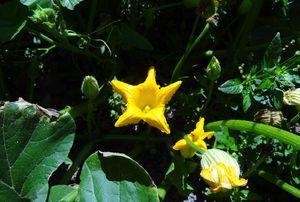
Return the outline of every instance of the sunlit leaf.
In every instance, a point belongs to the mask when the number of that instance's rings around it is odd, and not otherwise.
[[[148,201],[159,202],[157,189],[149,175],[138,163],[124,154],[107,152],[96,152],[89,157],[84,164],[83,167],[80,178],[80,182],[78,196],[80,201],[119,201],[123,202],[130,201]]]
[[[243,85],[241,83],[238,79],[231,79],[233,80],[229,80],[224,83],[218,88],[221,92],[229,94],[239,94],[241,93],[243,89]]]
[[[28,103],[22,99],[14,103],[5,103],[0,110],[0,124],[1,128],[0,132],[1,136],[0,145],[0,197],[1,201],[19,201],[25,199],[29,199],[32,201],[45,201],[48,193],[48,180],[50,176],[57,168],[61,164],[66,160],[73,142],[75,127],[74,121],[69,114],[62,115],[56,120],[51,120],[56,118],[52,117],[45,113],[45,109],[33,104]]]

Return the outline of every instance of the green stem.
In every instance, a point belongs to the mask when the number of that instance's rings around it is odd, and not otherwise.
[[[258,170],[258,175],[268,181],[274,184],[280,188],[286,191],[294,196],[298,198],[300,198],[300,190],[293,186],[285,182],[277,177],[272,175],[272,174],[267,173],[266,171],[260,170],[259,172]]]
[[[78,155],[73,163],[70,168],[64,176],[61,181],[62,184],[68,184],[70,181],[73,175],[79,168],[83,163],[85,160],[89,155],[94,146],[94,144],[96,143],[92,142],[84,146],[83,148],[78,154]]]
[[[118,134],[116,135],[106,135],[104,136],[100,139],[96,139],[95,142],[100,143],[98,142],[103,142],[120,141],[135,141],[148,142],[146,141],[153,142],[165,142],[171,139],[168,137],[151,137],[151,136],[146,139],[143,135],[136,136],[128,135]]]
[[[298,112],[290,121],[287,125],[289,127],[290,127],[297,123],[300,118],[300,112]]]
[[[94,107],[93,102],[93,100],[88,100],[88,107],[87,116],[87,120],[88,132],[90,139],[92,136],[92,129],[93,113],[93,105]]]
[[[87,113],[88,111],[89,105],[88,107],[89,103],[88,101],[83,103],[82,103],[75,106],[69,107],[71,106],[68,106],[65,108],[61,110],[60,111],[61,114],[68,112],[73,118],[76,118],[82,116],[82,115]],[[96,105],[101,105],[103,101],[99,96],[92,102]]]
[[[252,4],[253,5],[250,11],[247,15],[244,21],[239,33],[236,38],[235,45],[235,54],[234,59],[240,55],[245,46],[249,40],[249,36],[255,25],[257,21],[257,17],[258,17],[262,7],[264,0],[254,0]]]
[[[206,100],[201,111],[201,114],[203,114],[203,113],[207,107],[211,100],[212,94],[214,87],[214,81],[211,81],[208,89],[208,95]]]
[[[96,17],[97,7],[97,0],[92,0],[89,15],[90,13],[87,27],[88,34],[89,33],[92,31],[94,23],[95,15]]]
[[[34,30],[30,30],[30,32],[31,32],[35,35],[51,44],[64,49],[68,50],[77,54],[85,55],[86,56],[96,59],[100,62],[103,62],[100,58],[95,55],[94,53],[87,50],[82,50],[78,48],[75,47],[67,42],[58,42],[39,32]]]
[[[154,8],[156,10],[160,10],[169,8],[179,6],[183,4],[183,2],[182,1],[178,2],[162,5]]]
[[[249,121],[239,120],[225,120],[221,121],[218,121],[210,123],[205,126],[205,129],[210,131],[215,130],[215,131],[220,130],[222,126],[228,127],[229,129],[241,131],[245,131],[253,133],[257,135],[262,135],[267,137],[276,139],[284,143],[292,145],[296,150],[300,150],[300,136],[294,134],[284,130],[267,125],[253,122]]]
[[[0,63],[0,99],[2,100],[6,100],[5,98],[5,94],[6,90],[4,80],[4,76],[2,68],[2,66]]]
[[[207,23],[202,31],[194,41],[190,44],[188,42],[188,44],[184,53],[175,67],[173,71],[171,81],[177,79],[186,60],[191,52],[199,43],[202,39],[208,32],[210,28],[210,27],[209,23]]]
[[[193,143],[187,135],[185,135],[184,138],[190,147],[191,147],[196,151],[202,154],[206,151],[203,150],[199,147]]]
[[[251,167],[248,171],[243,174],[243,178],[245,178],[249,176],[254,173],[261,164],[264,163],[265,159],[269,156],[266,154],[264,155],[257,160],[254,166]]]

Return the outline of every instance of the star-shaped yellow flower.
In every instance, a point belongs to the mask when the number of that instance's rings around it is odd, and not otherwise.
[[[156,82],[156,75],[154,67],[150,67],[147,78],[143,83],[136,85],[131,85],[114,79],[111,83],[115,91],[121,94],[123,99],[126,103],[126,108],[125,112],[121,115],[115,124],[115,127],[119,127],[124,126],[131,124],[135,124],[142,120],[149,124],[149,125],[157,128],[163,132],[169,134],[170,132],[169,126],[164,115],[165,106],[180,86],[182,82],[178,81],[167,86],[161,88]]]
[[[194,144],[198,146],[203,150],[207,150],[207,148],[206,143],[202,140],[206,138],[210,139],[214,134],[214,132],[205,132],[204,129],[204,123],[205,119],[204,118],[200,118],[200,119],[196,125],[196,127],[188,136],[188,137]],[[194,157],[195,151],[192,147],[191,148],[188,144],[185,139],[180,139],[182,140],[177,141],[173,147],[174,150],[180,150],[181,153],[183,157],[188,158]]]

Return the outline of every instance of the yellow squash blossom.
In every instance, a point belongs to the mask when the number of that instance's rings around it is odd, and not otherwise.
[[[201,160],[201,164],[202,170],[200,174],[209,185],[212,192],[216,192],[229,190],[233,188],[233,187],[244,186],[247,184],[247,180],[239,177],[240,173],[240,169],[239,165],[235,159],[229,154],[221,150],[217,149],[208,149],[203,155]]]
[[[203,139],[208,138],[208,139],[212,137],[214,133],[215,132],[205,132],[204,129],[204,123],[205,119],[204,118],[200,118],[200,119],[196,125],[196,129],[193,130],[188,136],[188,137],[194,144],[198,146],[203,150],[207,150],[207,148],[206,144],[203,140]],[[185,139],[182,139],[175,143],[175,144],[173,147],[174,150],[180,150],[181,153],[183,157],[188,158],[189,158],[193,157],[196,151],[191,147],[188,144]]]
[[[121,94],[123,99],[126,103],[126,108],[125,112],[121,115],[115,124],[115,127],[119,127],[124,126],[131,124],[135,124],[142,120],[149,124],[149,125],[157,128],[163,132],[169,134],[170,132],[169,126],[164,115],[165,106],[170,100],[173,95],[177,90],[180,86],[182,82],[178,81],[167,86],[161,88],[156,82],[156,75],[154,67],[150,67],[147,78],[143,83],[136,85],[131,85],[114,79],[111,83],[115,91]]]

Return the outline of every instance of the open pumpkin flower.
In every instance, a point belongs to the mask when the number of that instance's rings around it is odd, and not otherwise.
[[[217,149],[209,149],[202,155],[201,164],[202,169],[200,174],[204,179],[210,186],[211,191],[214,192],[226,191],[239,186],[244,186],[247,184],[247,180],[239,177],[240,173],[240,169],[239,165],[235,159],[229,154],[221,150]]]
[[[188,138],[197,146],[201,148],[203,150],[207,150],[207,147],[205,142],[204,141],[205,137],[206,138],[210,139],[214,134],[214,132],[205,132],[204,129],[204,123],[205,119],[203,118],[199,118],[201,119],[197,122],[196,127],[189,135],[188,133]],[[173,147],[174,150],[180,150],[181,154],[184,158],[190,158],[194,156],[196,152],[193,148],[189,146],[189,145],[185,139],[180,139],[182,140],[177,141]]]
[[[114,79],[111,83],[115,91],[121,94],[123,99],[126,103],[126,108],[125,112],[121,115],[115,124],[115,127],[119,127],[124,126],[131,124],[135,124],[142,120],[149,124],[150,126],[155,127],[165,133],[169,134],[170,130],[169,126],[164,115],[165,110],[165,106],[170,100],[173,95],[177,90],[180,86],[182,82],[178,81],[167,86],[161,88],[156,82],[156,75],[154,67],[150,67],[147,78],[143,83],[136,85],[131,85]]]

